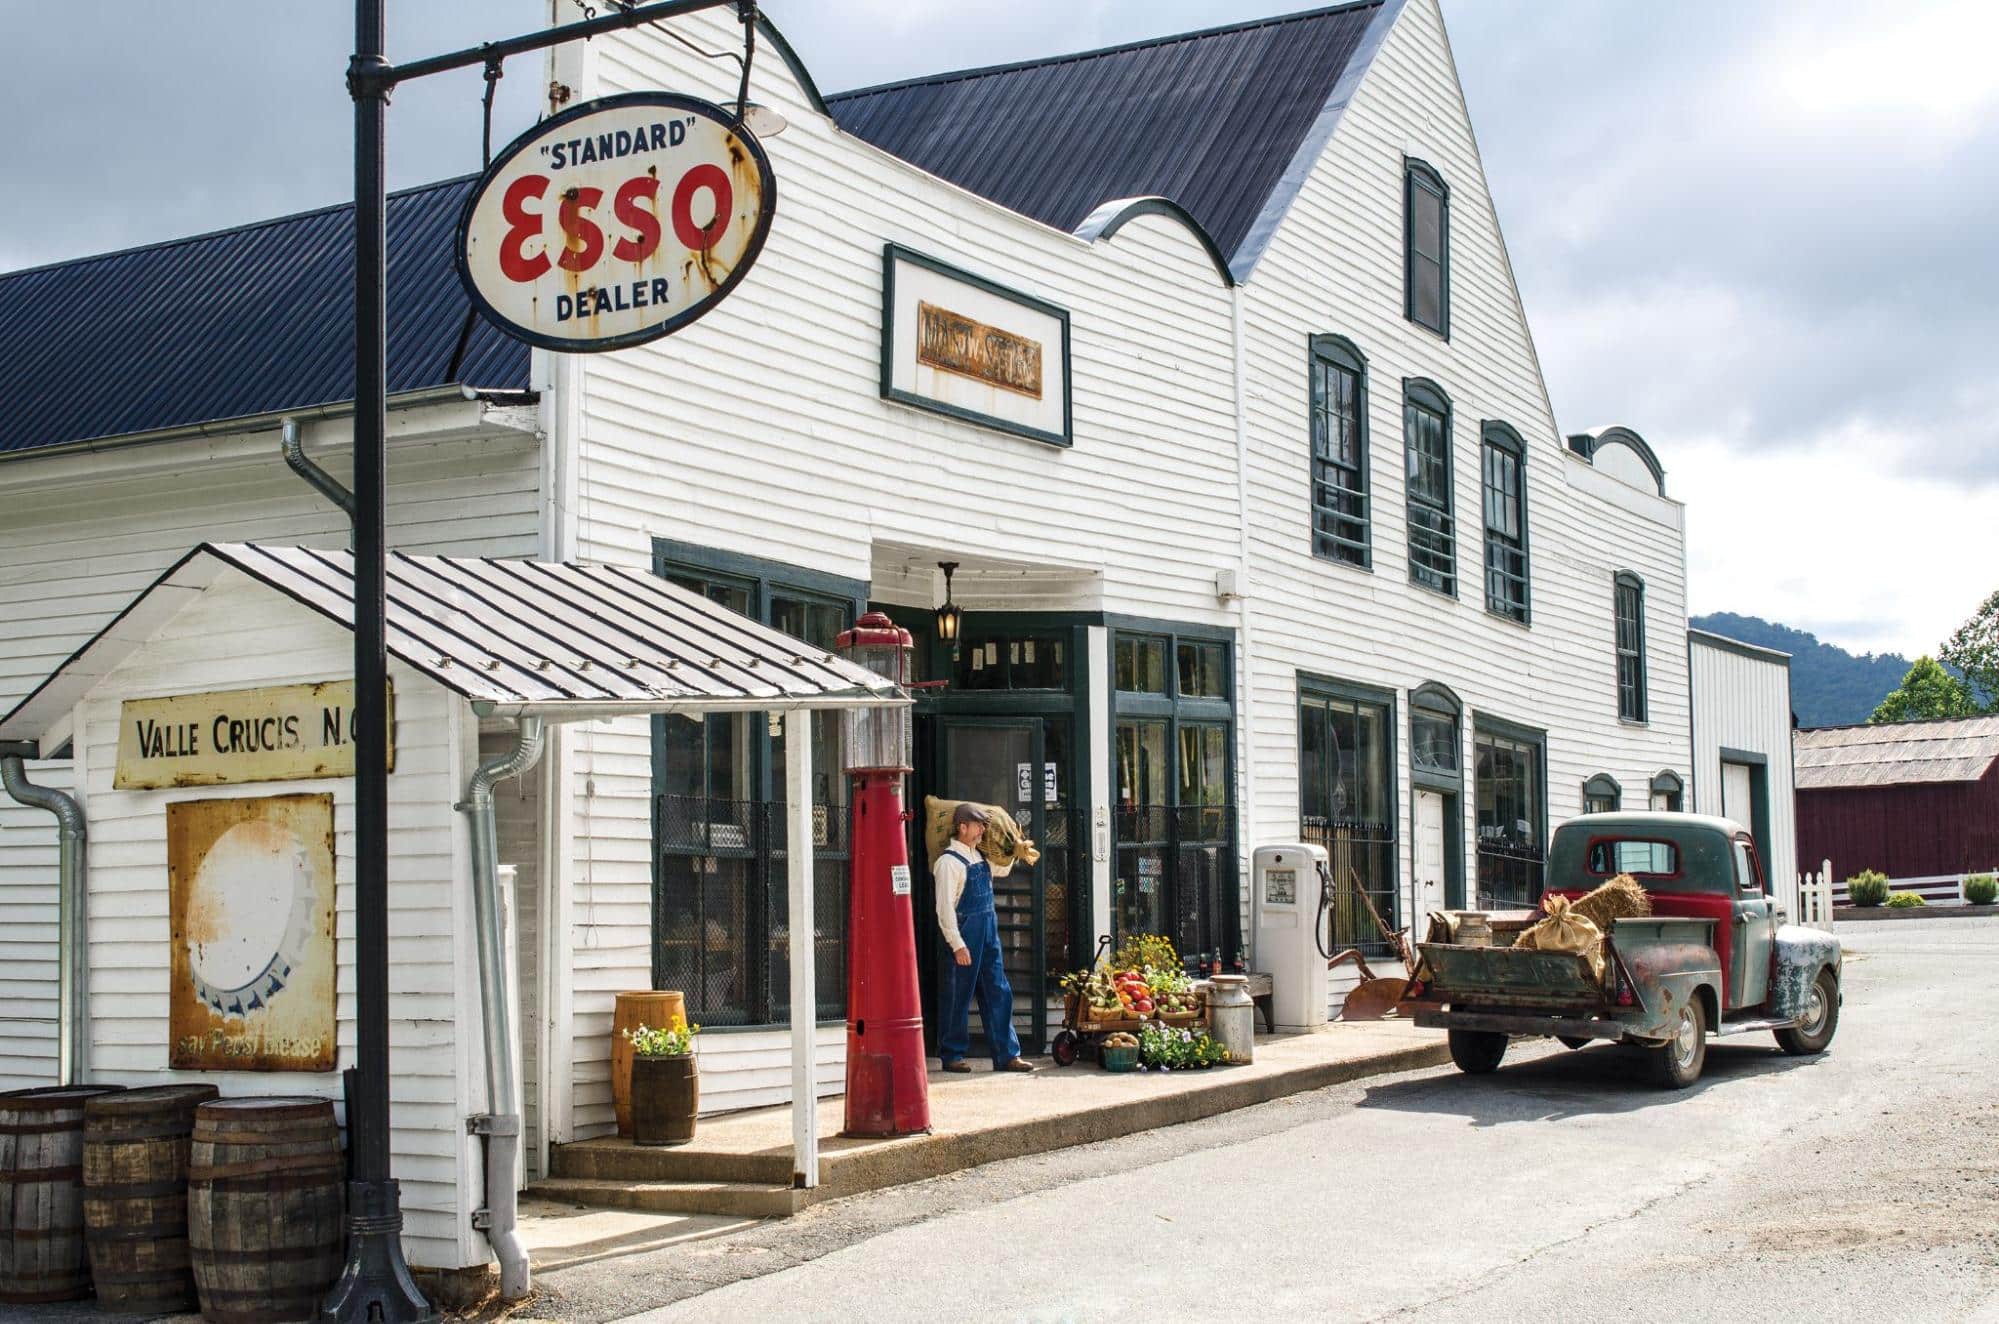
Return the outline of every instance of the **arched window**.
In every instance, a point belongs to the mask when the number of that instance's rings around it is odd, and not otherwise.
[[[1405,314],[1409,320],[1449,338],[1449,190],[1441,175],[1424,161],[1405,159]]]
[[[1592,776],[1582,786],[1583,813],[1602,813],[1615,812],[1621,808],[1621,785],[1608,774],[1600,773]]]
[[[1450,399],[1434,381],[1418,378],[1404,381],[1409,575],[1412,582],[1454,597],[1457,589],[1453,478],[1452,415]]]
[[[1351,341],[1338,335],[1316,335],[1310,341],[1311,484],[1312,544],[1314,555],[1365,568],[1371,567],[1370,517],[1367,478],[1367,422],[1366,359]]]
[[[1482,427],[1485,542],[1486,609],[1526,625],[1530,611],[1525,444],[1517,432],[1504,422],[1488,421]]]
[[[1647,687],[1643,581],[1630,572],[1618,572],[1614,582],[1615,640],[1617,660],[1618,712],[1621,721],[1647,722]]]
[[[1684,785],[1682,778],[1676,773],[1669,769],[1655,774],[1650,783],[1650,808],[1655,811],[1670,812],[1681,812],[1683,807]]]

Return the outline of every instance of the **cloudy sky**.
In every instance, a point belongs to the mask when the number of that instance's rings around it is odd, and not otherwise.
[[[1461,74],[1560,424],[1569,430],[1622,421],[1652,441],[1689,512],[1692,608],[1762,614],[1857,650],[1929,651],[1999,583],[1999,249],[1991,230],[1999,209],[1999,8],[1979,0],[1609,3],[1604,0],[1443,0]],[[0,270],[229,225],[350,197],[349,107],[340,80],[351,38],[351,8],[338,0],[127,0],[87,6],[0,0],[11,57],[0,105],[11,125],[16,187],[0,190]],[[765,0],[825,90],[1186,30],[1294,9],[1273,0],[1021,0],[981,7],[931,0]],[[479,77],[473,72],[398,91],[391,117],[391,185],[415,184],[477,167]],[[539,0],[392,0],[391,58],[412,58],[533,27]],[[501,85],[499,139],[532,122],[535,80],[521,67]]]

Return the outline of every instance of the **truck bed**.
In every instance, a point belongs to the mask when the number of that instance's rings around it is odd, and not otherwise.
[[[1466,946],[1442,943],[1419,943],[1418,952],[1432,975],[1431,996],[1456,1006],[1493,1005],[1573,1009],[1601,1005],[1605,998],[1585,957],[1572,953],[1520,949],[1508,946]]]

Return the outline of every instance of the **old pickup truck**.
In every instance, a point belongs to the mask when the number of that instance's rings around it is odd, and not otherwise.
[[[1572,818],[1554,832],[1547,859],[1548,892],[1576,899],[1615,875],[1630,874],[1649,894],[1651,916],[1616,918],[1603,940],[1601,971],[1582,953],[1520,949],[1510,943],[1537,915],[1527,911],[1438,916],[1418,951],[1417,971],[1405,996],[1420,1025],[1447,1028],[1452,1059],[1466,1073],[1488,1073],[1498,1068],[1512,1036],[1553,1036],[1573,1048],[1604,1040],[1644,1046],[1655,1083],[1683,1089],[1701,1076],[1708,1037],[1770,1031],[1787,1054],[1808,1055],[1825,1051],[1836,1031],[1842,997],[1840,947],[1829,934],[1788,924],[1766,885],[1751,833],[1728,819],[1673,813],[1608,813]]]

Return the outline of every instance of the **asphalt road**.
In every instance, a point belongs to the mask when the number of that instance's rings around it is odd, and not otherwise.
[[[1992,1010],[1999,973],[1999,920],[1843,924],[1849,971],[1842,1024],[1832,1051],[1818,1059],[1787,1059],[1763,1035],[1711,1045],[1704,1081],[1684,1094],[1654,1091],[1626,1049],[1517,1047],[1497,1076],[1470,1079],[1448,1069],[1374,1079],[1192,1124],[841,1201],[723,1239],[544,1276],[545,1295],[514,1317],[641,1322],[1032,1320],[1595,1321],[1620,1320],[1999,1321],[1999,1017]]]

